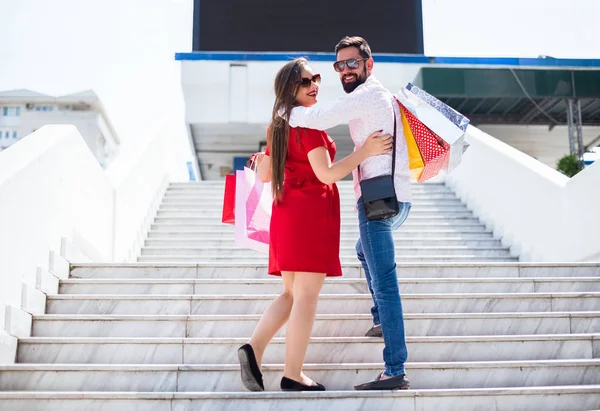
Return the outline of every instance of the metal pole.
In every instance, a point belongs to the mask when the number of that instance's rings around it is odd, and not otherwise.
[[[571,155],[576,155],[575,140],[574,119],[573,106],[573,102],[570,98],[567,102],[567,117],[568,129],[569,147]]]
[[[583,168],[583,156],[585,148],[584,147],[583,135],[582,120],[581,100],[576,100],[577,118],[576,117],[577,123],[577,140],[578,154],[580,161],[582,170]]]
[[[582,123],[581,102],[577,99],[569,99],[567,113],[568,127],[570,154],[575,155],[577,158],[580,170],[583,169],[583,159],[584,149]]]

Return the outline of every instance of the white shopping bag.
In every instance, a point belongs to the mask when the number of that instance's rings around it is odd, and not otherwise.
[[[257,177],[257,172],[245,166],[244,170],[237,170],[236,175],[235,223],[235,244],[244,248],[249,248],[267,254],[269,253],[269,230],[273,199],[271,189],[271,183],[262,183]]]
[[[403,87],[395,97],[419,120],[432,131],[449,144],[452,145],[466,133],[447,118],[438,110],[406,88]]]

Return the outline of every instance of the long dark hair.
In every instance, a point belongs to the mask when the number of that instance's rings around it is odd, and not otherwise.
[[[270,126],[269,126],[267,138],[270,149],[272,176],[271,174],[272,191],[276,202],[282,198],[283,189],[284,173],[289,141],[289,127],[288,120],[292,109],[296,105],[296,94],[298,90],[302,71],[307,64],[307,60],[303,58],[297,58],[284,65],[279,71],[276,76],[274,84],[275,98]],[[279,116],[279,110],[283,110],[283,116]]]

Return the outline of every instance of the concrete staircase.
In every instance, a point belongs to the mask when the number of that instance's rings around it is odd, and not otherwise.
[[[371,324],[369,309],[372,301],[352,247],[358,235],[350,183],[340,183],[343,217],[342,242],[343,278],[326,280],[306,361],[306,373],[331,390],[323,393],[282,393],[278,389],[284,354],[284,328],[266,352],[263,372],[268,393],[246,393],[240,381],[236,351],[249,337],[264,309],[280,290],[280,280],[266,276],[266,256],[234,247],[232,227],[220,223],[223,184],[217,181],[197,184],[171,184],[137,264],[117,265],[74,265],[69,279],[61,281],[59,294],[48,298],[47,314],[33,317],[33,337],[19,340],[17,364],[0,367],[0,410],[170,410],[351,410],[355,409],[450,410],[588,410],[600,408],[600,264],[549,264],[521,263],[441,184],[414,185],[414,203],[410,218],[395,235],[410,357],[406,368],[414,389],[404,392],[351,392],[352,385],[374,378],[382,368],[382,340],[361,337]]]
[[[200,184],[173,184],[168,190],[141,255],[139,262],[213,262],[222,261],[267,262],[267,256],[236,247],[233,242],[233,227],[221,223],[221,206],[223,198],[223,182],[205,182]],[[440,184],[413,185],[414,203],[408,219],[396,235],[396,251],[399,262],[472,262],[476,261],[497,262],[517,260],[478,220],[454,195],[448,188]],[[354,196],[351,182],[341,182],[339,186],[342,203],[341,259],[344,264],[353,264],[357,262],[354,246],[358,237],[357,219],[354,210]]]

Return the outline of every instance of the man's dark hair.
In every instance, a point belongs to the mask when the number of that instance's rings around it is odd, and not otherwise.
[[[336,55],[340,50],[350,47],[355,47],[359,50],[359,54],[360,54],[362,58],[371,58],[371,50],[366,40],[361,37],[357,36],[345,36],[335,47],[335,51]]]

